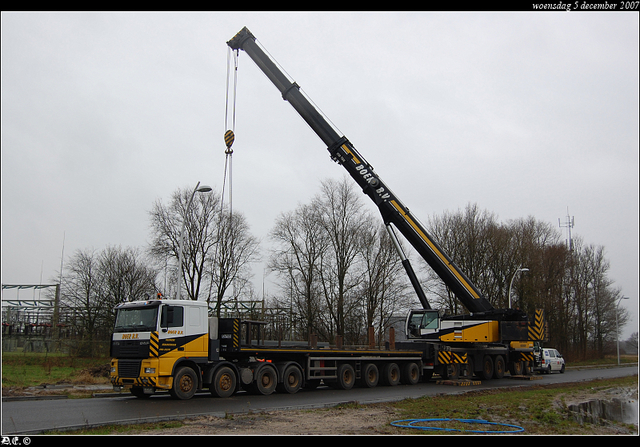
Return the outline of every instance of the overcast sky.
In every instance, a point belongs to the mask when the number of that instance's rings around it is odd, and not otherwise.
[[[157,198],[167,204],[177,188],[193,188],[199,180],[221,191],[224,171],[225,91],[228,42],[244,25],[377,170],[378,174],[421,220],[474,203],[505,221],[530,216],[559,228],[568,215],[575,217],[573,235],[605,248],[612,281],[631,299],[621,302],[634,316],[623,337],[638,329],[638,13],[411,13],[2,13],[2,284],[55,283],[63,248],[65,260],[77,250],[115,245],[145,248],[150,238],[148,214]],[[233,167],[233,208],[244,213],[255,236],[264,239],[278,215],[312,199],[324,178],[341,179],[346,171],[330,160],[326,147],[246,55],[240,53]]]

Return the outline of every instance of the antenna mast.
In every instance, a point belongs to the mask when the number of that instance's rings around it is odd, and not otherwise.
[[[571,230],[574,226],[574,218],[573,216],[569,216],[569,211],[567,206],[567,213],[566,220],[564,224],[560,221],[560,217],[558,220],[559,222],[559,226],[562,227],[567,228],[567,233],[568,237],[567,242],[567,247],[569,251],[573,251],[573,241],[572,237]]]

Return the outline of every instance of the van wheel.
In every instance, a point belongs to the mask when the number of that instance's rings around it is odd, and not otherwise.
[[[237,380],[234,371],[230,368],[225,366],[216,371],[213,381],[210,385],[209,389],[212,395],[223,398],[229,397],[235,393],[237,384]]]
[[[173,381],[173,385],[170,391],[171,396],[176,399],[185,400],[190,399],[195,393],[198,387],[197,377],[195,371],[188,367],[183,367],[178,370]]]

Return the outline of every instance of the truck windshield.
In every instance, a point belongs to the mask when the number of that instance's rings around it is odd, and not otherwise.
[[[114,332],[143,332],[156,330],[157,324],[157,320],[158,306],[153,307],[135,308],[126,308],[118,309],[117,312]]]

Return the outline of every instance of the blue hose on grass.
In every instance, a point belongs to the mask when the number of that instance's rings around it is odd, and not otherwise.
[[[449,431],[479,433],[495,434],[516,433],[523,432],[525,428],[515,425],[499,423],[478,419],[460,419],[438,418],[431,418],[429,419],[412,419],[398,420],[391,423],[392,426],[403,428],[410,428],[422,430]],[[513,428],[515,430],[464,430],[452,428],[446,428],[430,426],[414,425],[415,424],[429,422],[447,422],[450,421],[454,421],[472,424],[480,424],[498,426]]]

